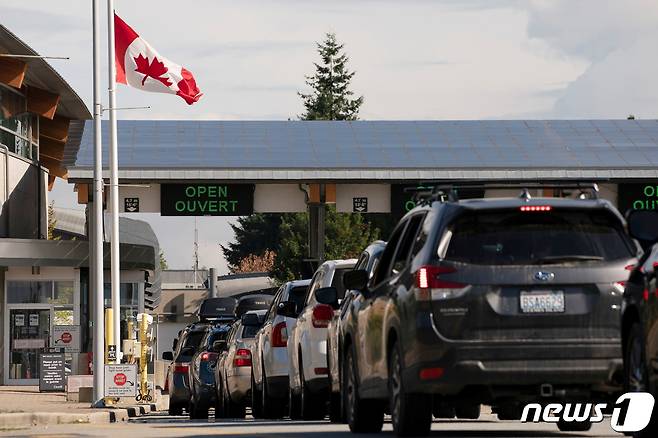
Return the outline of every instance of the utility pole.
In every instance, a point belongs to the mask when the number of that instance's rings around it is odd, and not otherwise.
[[[93,188],[93,227],[90,236],[90,253],[93,263],[90,267],[93,280],[90,290],[93,301],[93,362],[93,407],[103,407],[104,387],[104,291],[103,268],[103,219],[103,191],[101,121],[102,111],[100,84],[100,37],[99,0],[93,0],[92,7],[93,39],[93,107],[94,129],[94,165]]]

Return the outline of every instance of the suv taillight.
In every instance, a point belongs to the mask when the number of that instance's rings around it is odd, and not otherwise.
[[[441,279],[441,275],[454,273],[458,271],[454,267],[446,266],[433,266],[429,265],[420,267],[416,273],[416,285],[417,289],[416,298],[419,301],[430,301],[433,299],[447,299],[454,298],[468,286],[467,284]]]
[[[189,364],[187,363],[174,363],[173,370],[174,373],[181,374],[187,374],[189,370]]]
[[[324,328],[328,327],[329,323],[333,317],[334,311],[332,307],[328,305],[324,304],[318,304],[313,308],[312,315],[312,321],[313,327],[320,328]]]
[[[272,336],[271,347],[287,347],[287,342],[288,338],[287,331],[287,327],[285,322],[280,322],[273,328],[272,332]]]
[[[233,363],[234,367],[244,367],[251,366],[252,364],[251,354],[250,350],[246,349],[238,349],[234,358]]]

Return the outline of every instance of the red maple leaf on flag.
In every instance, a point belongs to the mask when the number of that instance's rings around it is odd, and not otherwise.
[[[170,87],[173,83],[168,78],[162,77],[168,70],[166,66],[160,61],[155,56],[149,64],[148,57],[144,57],[141,53],[138,57],[134,58],[137,66],[135,70],[137,72],[145,75],[141,83],[143,86],[147,78],[150,77],[163,83],[166,87]]]

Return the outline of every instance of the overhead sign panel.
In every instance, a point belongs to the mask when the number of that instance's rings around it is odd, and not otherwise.
[[[658,210],[658,182],[654,181],[653,182],[637,183],[619,184],[618,189],[618,209],[622,214],[629,210]]]
[[[161,184],[161,216],[240,216],[252,214],[254,202],[254,184],[249,184],[189,183],[191,184]]]

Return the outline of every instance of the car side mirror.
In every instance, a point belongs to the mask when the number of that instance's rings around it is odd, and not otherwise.
[[[220,353],[226,350],[227,345],[227,341],[225,340],[218,340],[213,343],[211,348],[211,352]]]
[[[167,351],[162,353],[162,359],[165,361],[173,361],[173,352],[169,351]]]
[[[248,326],[257,327],[261,325],[260,320],[257,314],[253,313],[247,313],[242,316],[241,321],[242,325],[244,326]]]
[[[627,219],[629,232],[632,237],[646,244],[652,244],[658,241],[658,211],[646,210],[632,210],[629,214]]]
[[[339,307],[338,306],[338,293],[335,287],[324,287],[316,290],[314,294],[316,299],[319,303],[329,305],[335,308]]]
[[[368,271],[364,270],[351,270],[353,271],[348,271],[343,274],[343,284],[347,290],[351,290],[364,291],[367,287],[369,279],[369,275]]]
[[[293,318],[297,318],[297,307],[295,302],[291,301],[285,301],[279,303],[276,309],[276,313],[281,316]]]
[[[178,338],[175,338],[172,343],[172,351],[175,351],[178,345]]]

